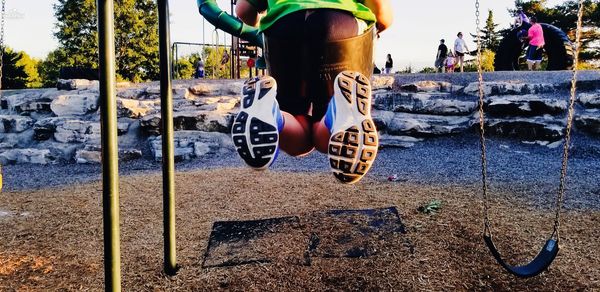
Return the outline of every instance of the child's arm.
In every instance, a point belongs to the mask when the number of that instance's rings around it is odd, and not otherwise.
[[[260,19],[260,12],[254,4],[261,1],[251,0],[252,4],[249,0],[238,0],[236,5],[235,12],[238,17],[245,23],[252,26],[257,26]]]
[[[377,24],[376,25],[379,32],[380,32],[386,29],[391,25],[393,21],[393,17],[391,3],[389,0],[364,0],[364,5],[370,9],[375,15],[377,20]]]

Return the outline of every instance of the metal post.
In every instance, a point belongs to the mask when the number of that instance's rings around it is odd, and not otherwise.
[[[99,88],[100,94],[102,165],[103,205],[105,289],[107,291],[121,291],[120,258],[119,204],[118,167],[117,115],[116,98],[115,54],[114,39],[114,7],[113,0],[97,0],[99,48],[100,84]]]
[[[163,204],[164,244],[164,270],[167,275],[175,275],[177,272],[176,251],[175,208],[174,166],[173,127],[173,115],[172,90],[170,70],[170,42],[169,15],[168,0],[158,0],[159,20],[159,35],[160,73],[161,109],[162,131],[162,161],[163,183]]]

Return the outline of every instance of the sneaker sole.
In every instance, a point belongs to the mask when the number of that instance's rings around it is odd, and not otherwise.
[[[232,128],[232,138],[237,151],[241,158],[251,167],[260,170],[268,168],[274,161],[278,153],[279,133],[277,127],[277,122],[272,112],[273,104],[278,102],[275,99],[277,86],[275,80],[271,77],[256,77],[245,82],[242,90],[241,109],[234,121]]]
[[[335,177],[342,182],[350,184],[357,182],[367,173],[376,157],[378,149],[378,134],[370,113],[371,90],[368,78],[357,72],[346,71],[339,74],[334,83],[334,96],[336,107],[336,118],[332,128],[332,134],[329,141],[328,153],[331,167]]]

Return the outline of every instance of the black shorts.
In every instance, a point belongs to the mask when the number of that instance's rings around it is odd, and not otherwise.
[[[324,75],[321,67],[324,46],[328,46],[328,42],[343,40],[357,36],[358,24],[355,18],[351,13],[339,10],[327,9],[316,9],[300,11],[284,16],[264,32],[265,38],[265,55],[269,74],[276,80],[278,88],[277,93],[277,99],[282,110],[294,115],[308,115],[312,104],[312,121],[319,121],[325,113],[330,99],[333,94],[333,80],[341,70],[347,70],[346,66],[332,66]],[[367,76],[372,75],[372,52],[369,60],[371,64],[370,71]],[[340,64],[338,59],[335,64]]]
[[[460,52],[457,51],[456,54],[457,57],[461,57],[465,55],[464,53]]]

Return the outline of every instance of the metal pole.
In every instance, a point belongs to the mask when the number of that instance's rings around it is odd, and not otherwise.
[[[121,291],[120,258],[119,204],[118,167],[117,115],[116,98],[115,54],[114,39],[114,7],[113,0],[97,0],[99,48],[100,84],[99,88],[100,94],[102,165],[103,203],[104,249],[105,291]]]
[[[163,187],[163,204],[164,244],[164,270],[167,275],[174,275],[177,273],[176,250],[175,215],[174,159],[173,134],[173,115],[172,90],[170,70],[170,44],[169,15],[168,0],[158,0],[159,20],[159,31],[160,77],[161,105],[162,135],[162,155]]]

